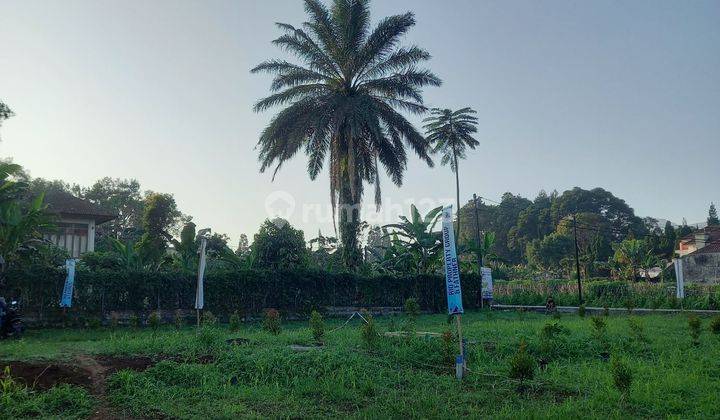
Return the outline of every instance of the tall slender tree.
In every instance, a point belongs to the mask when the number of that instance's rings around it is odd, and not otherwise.
[[[432,144],[433,152],[442,154],[441,165],[449,164],[456,177],[457,227],[458,237],[460,230],[460,195],[458,163],[460,159],[466,158],[466,148],[474,149],[479,143],[472,135],[477,132],[477,118],[473,115],[477,112],[467,107],[455,111],[435,108],[431,110],[431,115],[424,120],[427,139]]]
[[[257,102],[254,108],[257,113],[279,105],[284,107],[263,131],[258,143],[261,172],[274,166],[274,176],[284,163],[301,150],[309,157],[307,171],[313,181],[322,170],[327,159],[329,165],[330,191],[333,213],[339,205],[339,220],[343,259],[347,266],[354,267],[363,259],[358,244],[361,201],[365,182],[375,185],[375,204],[381,205],[380,180],[381,165],[394,184],[400,186],[407,163],[406,146],[432,167],[428,142],[399,111],[420,114],[426,112],[422,96],[422,87],[440,85],[440,79],[419,65],[431,57],[426,51],[416,46],[399,47],[401,37],[416,23],[411,12],[383,18],[373,30],[370,26],[370,12],[367,0],[334,0],[330,9],[318,0],[304,0],[309,20],[298,27],[283,23],[276,24],[285,33],[275,40],[274,44],[294,54],[303,64],[297,64],[278,59],[262,62],[251,71],[275,74],[271,87],[273,94]]]
[[[720,225],[720,219],[718,218],[718,214],[715,206],[714,203],[711,203],[709,208],[707,222],[708,226],[715,225]]]

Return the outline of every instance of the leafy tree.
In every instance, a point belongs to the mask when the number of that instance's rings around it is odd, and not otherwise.
[[[662,241],[661,246],[662,250],[663,250],[662,254],[667,258],[671,258],[673,255],[676,247],[677,237],[677,233],[675,229],[670,221],[666,221],[664,228]]]
[[[146,195],[142,221],[143,233],[140,240],[137,245],[140,252],[144,260],[154,263],[160,263],[165,254],[169,242],[173,237],[168,231],[177,221],[180,215],[173,196],[170,194],[155,193],[151,192]]]
[[[340,207],[339,219],[343,258],[347,266],[354,267],[362,261],[359,249],[360,208],[364,182],[374,184],[376,206],[381,204],[380,183],[381,164],[395,185],[401,186],[407,162],[405,147],[409,147],[432,167],[428,142],[398,110],[419,114],[425,112],[421,89],[426,86],[438,86],[441,82],[434,74],[417,66],[431,57],[420,47],[398,47],[399,39],[416,23],[413,14],[409,13],[383,18],[374,29],[370,29],[369,1],[363,0],[334,0],[330,10],[318,0],[305,0],[305,9],[310,19],[301,28],[282,23],[277,26],[285,32],[273,43],[296,55],[304,64],[300,65],[277,59],[263,62],[251,71],[276,74],[270,89],[275,93],[257,102],[254,109],[259,112],[278,106],[286,106],[272,119],[259,138],[261,173],[273,165],[275,174],[284,163],[302,149],[309,156],[308,173],[314,181],[328,160],[332,208]]]
[[[82,192],[82,197],[115,214],[116,218],[97,227],[98,240],[108,236],[125,241],[130,240],[137,241],[142,233],[142,219],[144,207],[144,203],[139,182],[134,179],[124,179],[104,177]]]
[[[288,269],[306,267],[308,260],[308,253],[305,243],[303,231],[295,229],[284,219],[277,218],[272,221],[266,220],[261,226],[259,232],[255,235],[252,247],[252,262],[254,266],[259,268],[280,269]]]
[[[240,237],[237,250],[234,252],[239,256],[244,256],[248,255],[250,251],[250,247],[247,235],[245,234],[241,234]]]
[[[710,226],[716,225],[720,225],[720,219],[718,218],[718,214],[715,206],[714,203],[711,203],[709,209],[708,213],[707,224]]]
[[[560,233],[556,232],[539,239],[534,240],[527,245],[526,254],[529,262],[532,266],[544,269],[549,271],[553,271],[560,267],[566,265],[565,261],[573,255],[574,247],[573,237]]]
[[[427,140],[433,145],[433,152],[442,154],[441,165],[450,164],[451,170],[455,174],[456,182],[456,191],[457,213],[460,209],[459,167],[458,160],[466,158],[466,148],[474,149],[479,143],[472,135],[477,132],[477,118],[473,115],[477,112],[468,107],[457,110],[433,108],[430,117],[424,119]],[[461,219],[457,217],[456,235],[459,235]]]
[[[390,239],[387,230],[379,226],[376,225],[369,228],[365,250],[365,260],[372,263],[377,262],[381,259],[385,249],[387,249],[390,245]]]
[[[552,203],[557,197],[557,191],[549,195],[544,191],[541,191],[535,199],[532,204],[519,213],[516,225],[510,228],[507,236],[508,240],[508,248],[515,252],[524,252],[528,243],[535,239],[541,239],[555,230],[555,225],[552,220],[551,211]]]
[[[0,126],[2,125],[3,121],[15,115],[13,112],[6,104],[1,101],[0,102]]]

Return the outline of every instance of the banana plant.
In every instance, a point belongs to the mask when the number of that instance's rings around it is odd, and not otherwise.
[[[387,258],[394,266],[405,266],[411,271],[419,273],[432,273],[437,266],[442,248],[441,232],[435,230],[435,226],[440,218],[442,207],[437,207],[429,211],[425,216],[421,216],[415,205],[411,205],[410,218],[400,215],[400,223],[390,224],[383,226],[391,240],[391,244],[386,251]]]

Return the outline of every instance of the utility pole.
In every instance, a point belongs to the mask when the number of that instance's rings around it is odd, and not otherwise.
[[[481,308],[483,307],[482,282],[483,251],[480,244],[481,238],[480,238],[479,215],[477,199],[478,201],[477,194],[473,194],[474,211],[475,229],[475,236],[477,251],[477,256],[478,274],[480,277],[479,300]]]
[[[579,251],[577,235],[577,225],[576,216],[577,215],[573,214],[573,226],[574,238],[575,256],[576,272],[577,278],[578,292],[579,304],[583,305],[582,290],[580,273],[579,256]]]

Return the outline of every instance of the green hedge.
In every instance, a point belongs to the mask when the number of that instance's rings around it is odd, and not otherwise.
[[[415,297],[424,309],[439,311],[446,310],[444,277],[438,276],[399,276],[381,275],[368,277],[350,273],[332,273],[320,271],[285,271],[239,270],[208,273],[205,280],[205,308],[216,314],[225,315],[237,311],[246,314],[260,313],[264,308],[275,308],[288,312],[303,314],[330,306],[346,306],[373,307],[386,306],[401,307],[408,297]],[[194,275],[168,272],[131,272],[81,269],[76,272],[73,312],[81,312],[87,315],[98,315],[112,311],[136,311],[190,309],[194,306],[196,280]],[[25,312],[47,317],[59,315],[58,303],[63,288],[65,273],[63,269],[18,270],[9,274],[5,294],[20,298]],[[463,297],[467,308],[475,308],[478,294],[479,279],[475,274],[463,275]]]

